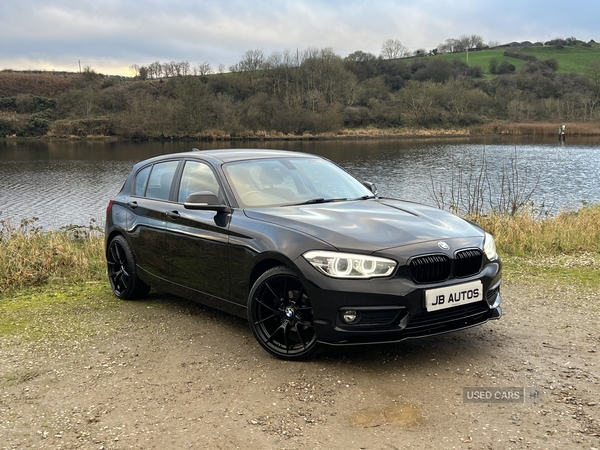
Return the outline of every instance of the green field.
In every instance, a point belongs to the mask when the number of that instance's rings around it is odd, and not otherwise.
[[[517,69],[526,63],[526,61],[516,58],[504,56],[505,51],[522,53],[524,55],[533,55],[539,60],[555,59],[558,63],[558,73],[569,73],[573,72],[584,73],[591,62],[600,60],[600,44],[593,44],[591,48],[580,45],[570,47],[566,46],[562,49],[558,49],[554,46],[534,47],[513,47],[498,49],[438,55],[434,57],[450,59],[458,59],[466,62],[468,57],[468,63],[470,66],[479,65],[483,68],[486,75],[489,75],[489,63],[492,58],[496,58],[499,64],[504,60],[510,61]]]

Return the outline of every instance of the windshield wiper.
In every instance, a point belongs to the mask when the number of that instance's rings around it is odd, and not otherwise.
[[[342,201],[346,201],[348,199],[346,198],[340,198],[342,197],[336,198],[330,198],[326,199],[321,197],[319,198],[315,198],[299,203],[295,204],[298,205],[305,205],[310,204],[325,203]]]

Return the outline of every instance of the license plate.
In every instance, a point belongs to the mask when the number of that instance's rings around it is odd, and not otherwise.
[[[472,282],[428,290],[425,292],[426,308],[428,312],[430,312],[481,301],[483,298],[483,287],[481,281]]]

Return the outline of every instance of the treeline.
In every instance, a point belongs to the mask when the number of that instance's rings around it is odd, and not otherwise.
[[[517,69],[504,59],[490,63],[490,67],[470,66],[460,60],[441,57],[426,57],[410,59],[387,59],[359,51],[342,58],[331,49],[310,48],[300,52],[280,52],[266,56],[259,50],[247,51],[231,72],[213,73],[206,64],[192,68],[184,63],[155,64],[153,69],[144,68],[136,78],[110,77],[99,74],[88,68],[66,83],[62,74],[63,90],[50,97],[21,90],[0,98],[0,136],[65,136],[112,135],[130,138],[198,138],[214,136],[228,137],[262,135],[296,135],[330,133],[346,128],[386,128],[405,127],[434,128],[467,127],[493,121],[570,121],[582,122],[600,119],[600,63],[591,65],[587,74],[560,74],[556,60],[529,61]],[[0,82],[7,77],[27,77],[28,73],[0,73]]]

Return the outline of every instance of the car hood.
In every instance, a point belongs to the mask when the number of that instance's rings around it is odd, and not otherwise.
[[[410,202],[386,199],[368,200],[278,207],[244,210],[247,216],[254,219],[297,230],[322,240],[342,251],[360,250],[369,253],[389,248],[436,240],[471,237],[484,237],[484,232],[480,228],[450,213],[434,208]]]

